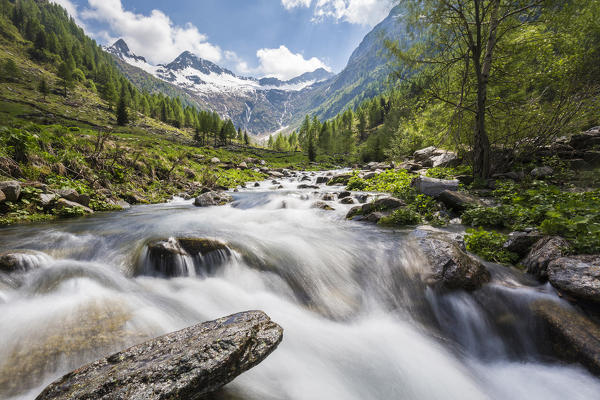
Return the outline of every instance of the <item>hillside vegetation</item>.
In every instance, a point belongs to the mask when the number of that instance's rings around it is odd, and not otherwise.
[[[19,180],[23,190],[18,202],[0,201],[0,224],[47,219],[121,208],[126,203],[150,203],[166,201],[174,195],[193,196],[206,187],[235,187],[267,176],[257,168],[309,167],[302,154],[273,152],[248,146],[241,131],[236,131],[230,121],[222,121],[216,114],[182,106],[179,99],[137,91],[114,66],[113,60],[82,32],[60,7],[45,2],[0,0],[0,181]],[[58,208],[54,198],[41,195],[71,189],[89,198],[89,209],[68,206]],[[74,63],[65,73],[65,57]],[[119,125],[119,116],[123,110],[126,120]],[[121,93],[114,97],[106,96],[107,87],[111,93]],[[103,82],[103,76],[111,76],[110,80]],[[181,120],[172,117],[181,112]]]

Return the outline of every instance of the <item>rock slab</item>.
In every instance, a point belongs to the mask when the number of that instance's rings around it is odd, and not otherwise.
[[[563,257],[550,262],[547,269],[548,278],[551,284],[556,288],[576,298],[600,303],[600,256],[595,256],[583,256]]]
[[[87,365],[68,374],[51,384],[35,400],[46,400],[59,399],[63,400],[88,399],[100,400],[197,399],[220,388],[242,373],[258,364],[277,348],[283,337],[283,329],[275,323],[262,311],[248,311],[193,326],[146,342]]]
[[[569,362],[579,362],[589,369],[593,373],[600,377],[600,327],[589,319],[572,309],[566,308],[555,302],[547,300],[541,300],[532,304],[532,308],[535,314],[542,319],[545,325],[546,332],[549,337],[553,349],[557,356]]]

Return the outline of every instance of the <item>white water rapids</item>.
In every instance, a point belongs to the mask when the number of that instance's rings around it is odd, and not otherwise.
[[[298,181],[289,179],[279,191],[270,182],[234,194],[234,205],[198,209],[186,200],[163,205],[134,207],[129,210],[43,225],[0,228],[0,251],[24,249],[41,251],[48,256],[33,256],[34,269],[14,276],[0,275],[0,399],[34,399],[46,384],[81,365],[147,339],[203,321],[250,309],[261,309],[284,328],[284,341],[264,362],[227,385],[222,395],[242,399],[306,400],[315,399],[365,400],[414,399],[600,399],[600,381],[578,365],[566,365],[549,356],[528,305],[539,298],[559,300],[550,287],[541,285],[505,267],[491,266],[494,281],[475,293],[438,293],[419,282],[418,273],[426,268],[411,239],[411,231],[397,231],[344,219],[349,206],[334,204],[336,212],[310,208],[329,188],[297,190]],[[137,274],[146,241],[171,237],[208,237],[228,243],[234,254],[212,274],[168,279]]]

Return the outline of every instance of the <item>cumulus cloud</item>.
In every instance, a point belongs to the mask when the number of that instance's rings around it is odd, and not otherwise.
[[[256,54],[259,61],[258,73],[264,76],[273,77],[283,80],[288,80],[298,76],[306,72],[311,72],[319,68],[323,68],[331,72],[331,68],[315,57],[306,60],[303,55],[299,53],[292,53],[286,46],[282,45],[278,48],[270,49],[265,48],[258,50]]]
[[[314,20],[319,21],[327,18],[331,18],[337,21],[343,21],[355,24],[373,26],[385,18],[389,13],[394,4],[395,0],[281,0],[283,7],[289,10],[298,7],[310,7],[314,4]]]
[[[208,42],[208,38],[193,25],[189,23],[183,26],[175,25],[169,17],[159,10],[152,10],[149,15],[139,14],[124,10],[120,0],[88,0],[88,6],[79,13],[80,17],[85,20],[93,20],[108,24],[110,32],[100,32],[98,36],[107,38],[116,37],[122,37],[134,52],[144,56],[153,63],[165,63],[171,61],[182,52],[187,50],[201,57],[214,62],[220,62],[223,57],[222,51],[219,47]]]
[[[77,6],[70,0],[50,0],[51,2],[59,5],[63,7],[72,18],[76,21],[78,25],[85,29],[85,27],[81,20],[80,21]]]
[[[289,10],[290,9],[298,7],[310,7],[311,1],[313,0],[281,0],[284,7],[285,8]]]

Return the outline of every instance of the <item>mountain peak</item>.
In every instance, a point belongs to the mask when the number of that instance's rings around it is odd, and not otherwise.
[[[235,76],[235,74],[229,70],[225,69],[210,61],[202,58],[189,51],[184,51],[172,62],[165,66],[168,70],[179,71],[189,67],[197,70],[204,74],[214,73],[220,75],[225,74]]]
[[[138,56],[131,52],[126,42],[120,37],[112,46],[104,49],[108,52],[125,61],[129,60],[146,62],[145,58],[141,56]]]

